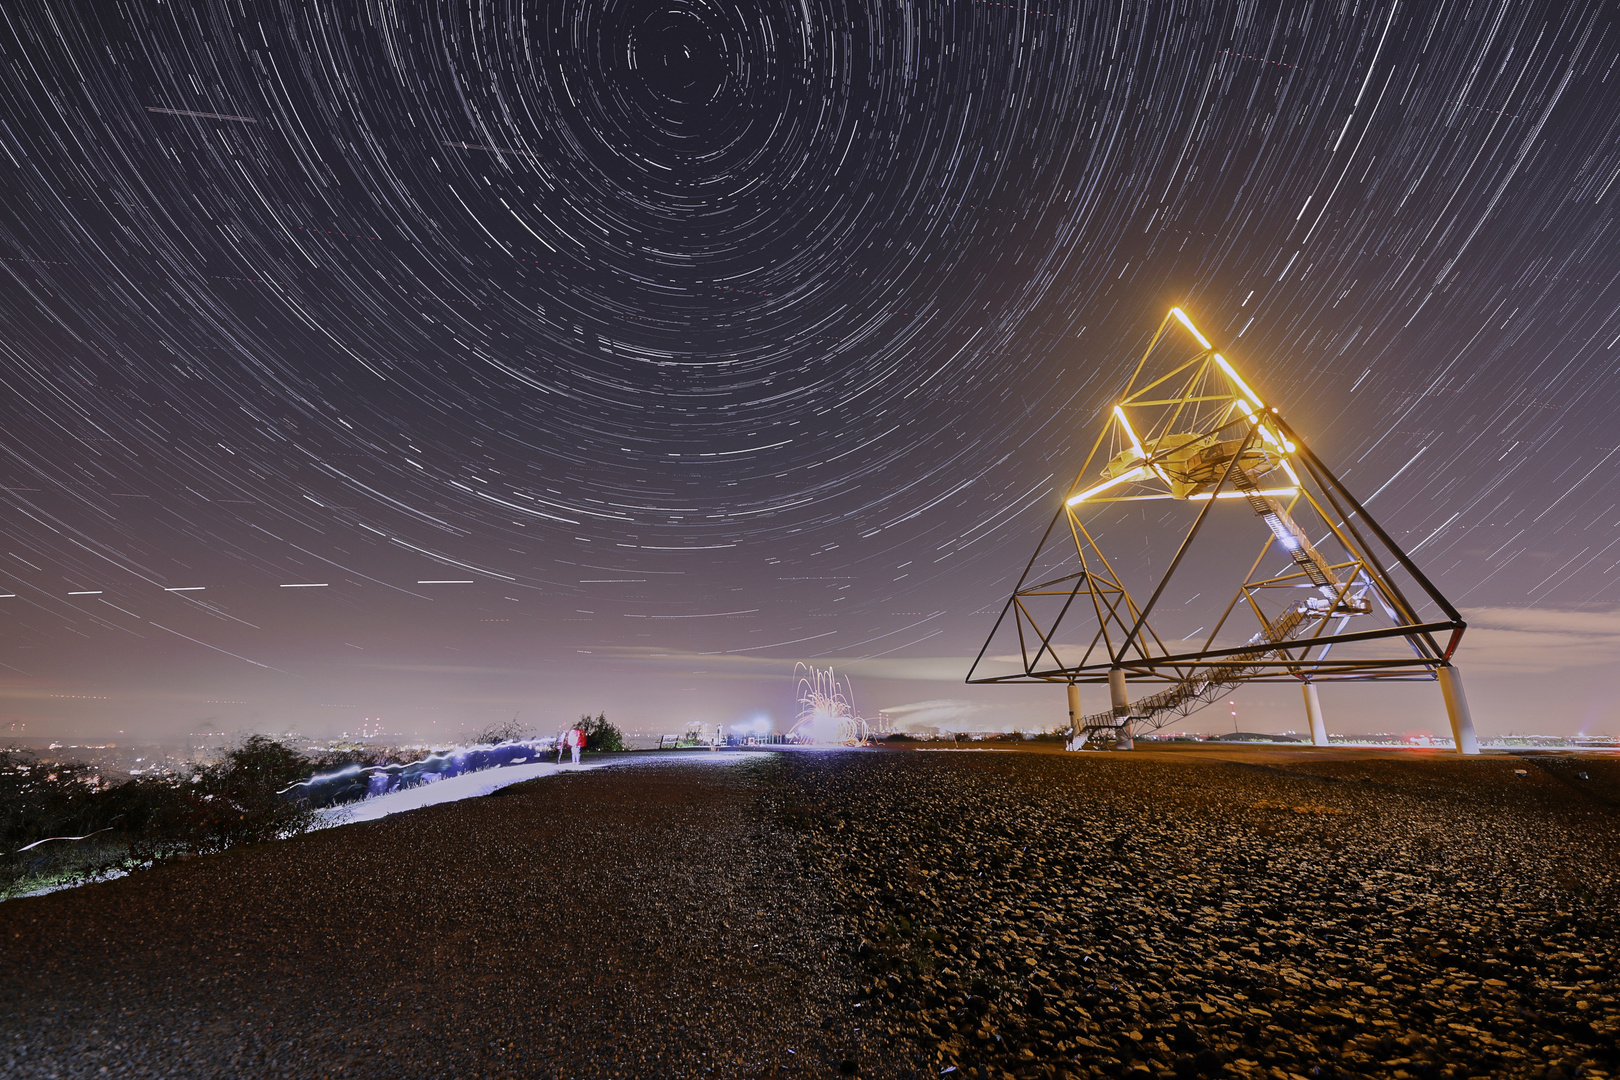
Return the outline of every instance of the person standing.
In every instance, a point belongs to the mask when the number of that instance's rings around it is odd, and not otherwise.
[[[577,724],[568,734],[573,764],[578,764],[583,747],[586,740],[585,733]]]
[[[556,763],[560,766],[563,762],[567,742],[572,733],[571,730],[567,732],[559,732],[555,740],[556,752]]]

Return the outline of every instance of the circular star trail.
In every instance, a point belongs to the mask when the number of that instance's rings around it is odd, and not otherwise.
[[[1511,612],[1579,609],[1609,641],[1620,637],[1614,423],[1620,308],[1613,207],[1620,196],[1619,30],[1603,4],[1133,4],[569,2],[302,6],[21,4],[0,25],[4,405],[0,641],[17,716],[49,716],[47,697],[118,687],[149,716],[207,712],[176,688],[203,677],[211,701],[242,678],[267,717],[341,709],[494,709],[525,695],[587,701],[592,680],[657,713],[736,703],[748,677],[782,681],[798,657],[861,661],[895,701],[962,697],[957,682],[1141,345],[1171,303],[1187,306],[1363,495],[1408,466],[1373,506],[1457,600],[1527,634]]]

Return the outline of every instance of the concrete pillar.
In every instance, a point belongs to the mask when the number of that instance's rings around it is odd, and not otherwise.
[[[1134,745],[1129,722],[1129,706],[1126,676],[1122,668],[1110,669],[1109,678],[1110,695],[1113,713],[1117,721],[1121,723],[1116,736],[1116,748],[1124,750],[1134,749]]]
[[[1067,686],[1067,698],[1069,721],[1069,728],[1071,736],[1078,735],[1081,730],[1083,718],[1079,688],[1076,683],[1070,682]]]
[[[1465,755],[1478,755],[1480,751],[1460,674],[1455,667],[1444,663],[1436,672],[1445,703],[1457,751]]]
[[[1313,746],[1328,747],[1329,742],[1321,710],[1317,688],[1314,683],[1307,681],[1302,684],[1306,712],[1310,727]]]

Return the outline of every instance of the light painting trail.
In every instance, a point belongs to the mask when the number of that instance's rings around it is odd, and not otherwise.
[[[847,679],[840,678],[832,668],[820,669],[800,664],[795,669],[799,707],[796,722],[789,734],[791,741],[815,745],[859,745],[880,731],[881,725],[860,715],[853,704],[853,692]]]

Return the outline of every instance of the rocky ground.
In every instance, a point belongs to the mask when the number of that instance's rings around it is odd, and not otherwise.
[[[599,770],[544,779],[478,798],[141,872],[125,879],[0,905],[0,1074],[8,1078],[122,1076],[181,1077],[806,1077],[831,1075],[846,1058],[841,1004],[853,996],[848,964],[826,954],[825,888],[797,872],[790,842],[759,804],[776,766],[764,756],[735,767],[688,763]]]
[[[148,871],[114,882],[0,905],[0,1075],[17,1076],[997,1077],[1599,1077],[1616,1075],[1617,857],[1620,761],[1595,755],[1437,756],[1376,752],[1194,748],[1081,754],[938,750],[767,754],[737,767],[682,761],[550,778],[480,798]]]
[[[963,1076],[1560,1077],[1613,1075],[1618,1060],[1616,843],[1620,760],[1532,754],[1463,760],[1445,754],[1190,750],[1055,755],[948,751],[789,758],[782,812],[805,834],[800,852],[837,882],[848,935],[867,972],[858,1008],[873,1072]]]

